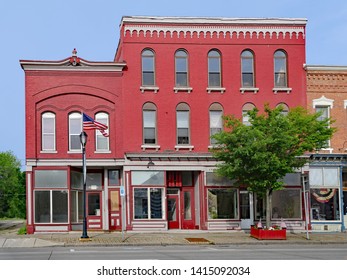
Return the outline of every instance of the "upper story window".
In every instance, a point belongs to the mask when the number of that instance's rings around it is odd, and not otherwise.
[[[82,117],[81,113],[74,112],[76,113],[70,113],[69,116],[69,150],[72,151],[81,151],[80,134],[82,130]]]
[[[190,110],[189,106],[185,103],[179,103],[176,109],[177,134],[177,144],[179,145],[190,144]]]
[[[155,56],[153,51],[148,49],[147,49],[142,52],[142,85],[145,86],[155,86]]]
[[[241,61],[242,81],[242,87],[251,87],[253,88],[255,84],[254,79],[254,56],[252,52],[248,50],[246,50],[242,52],[241,57]]]
[[[242,109],[242,120],[243,124],[248,126],[252,124],[249,121],[249,117],[248,112],[254,109],[255,107],[255,105],[251,103],[248,103],[244,104],[244,105]]]
[[[156,130],[157,124],[157,115],[156,106],[152,103],[145,103],[143,107],[143,144],[157,144],[157,134]]]
[[[275,79],[274,85],[277,89],[282,87],[286,88],[288,86],[287,67],[287,56],[285,52],[280,50],[279,50],[274,53],[274,81]]]
[[[186,51],[182,50],[178,50],[175,54],[175,86],[178,87],[188,87],[188,55]]]
[[[212,145],[216,144],[216,140],[212,138],[211,138],[213,135],[218,133],[222,131],[223,127],[223,119],[222,121],[223,110],[222,106],[218,103],[214,103],[210,106],[209,111],[210,130],[210,144]]]
[[[42,114],[42,120],[41,118],[42,126],[42,148],[41,146],[42,151],[55,151],[56,149],[56,135],[55,118],[55,114],[50,112],[46,112]]]
[[[211,50],[208,54],[208,86],[211,87],[221,87],[221,56],[219,52],[215,50]]]
[[[105,137],[100,131],[101,130],[95,130],[96,132],[96,151],[109,151],[109,137]],[[107,125],[108,128],[109,126],[109,115],[106,113],[102,112],[95,114],[95,120],[100,123]],[[107,134],[109,134],[109,129],[108,129],[104,132]]]
[[[287,104],[283,103],[279,103],[276,107],[281,107],[282,109],[282,114],[286,116],[286,114],[287,116],[289,112],[289,108]]]

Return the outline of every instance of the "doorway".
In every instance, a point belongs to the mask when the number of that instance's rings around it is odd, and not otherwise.
[[[119,232],[122,228],[122,217],[121,212],[122,206],[120,193],[120,189],[110,189],[109,192],[109,206],[108,204],[109,210],[109,229],[112,230],[119,230]]]
[[[102,213],[101,196],[101,192],[87,192],[87,225],[88,229],[102,229]]]
[[[195,229],[194,198],[194,187],[183,187],[181,188],[167,188],[167,209],[168,225],[168,229]]]
[[[241,225],[241,229],[250,229],[250,228],[253,223],[253,211],[252,213],[253,205],[253,201],[252,194],[247,191],[240,191],[240,213]]]

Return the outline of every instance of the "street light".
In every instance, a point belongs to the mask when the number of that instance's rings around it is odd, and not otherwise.
[[[87,234],[87,230],[86,211],[86,160],[85,147],[87,142],[88,136],[86,132],[82,131],[80,134],[80,140],[82,147],[82,152],[83,172],[83,231],[82,233],[81,240],[85,240],[89,239],[88,235]]]

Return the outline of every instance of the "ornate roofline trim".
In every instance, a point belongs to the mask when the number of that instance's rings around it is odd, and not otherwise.
[[[235,25],[240,24],[257,25],[261,24],[272,25],[288,25],[292,26],[295,25],[299,25],[304,26],[307,22],[307,18],[235,18],[213,17],[173,17],[139,16],[123,16],[121,22],[121,27],[125,23],[134,23],[151,24],[155,23],[166,24],[189,24],[187,25],[195,24],[199,24],[203,25],[210,24],[218,24],[222,25],[231,24]]]
[[[138,24],[134,25],[126,25],[124,28],[124,37],[129,31],[131,38],[135,32],[137,38],[142,31],[145,38],[149,32],[151,38],[155,32],[158,38],[162,33],[165,39],[168,32],[171,39],[174,35],[178,38],[183,35],[184,39],[188,36],[193,37],[193,36],[206,38],[208,36],[217,38],[222,37],[226,38],[227,36],[231,38],[235,35],[237,39],[241,36],[246,37],[248,33],[251,38],[255,36],[258,40],[259,36],[264,38],[268,35],[271,39],[274,33],[276,38],[282,37],[285,38],[289,32],[289,38],[296,37],[297,40],[300,35],[305,39],[305,28],[302,26],[273,26],[261,25],[263,26],[233,25],[216,26],[208,25],[193,25],[189,26],[185,25],[147,25]]]

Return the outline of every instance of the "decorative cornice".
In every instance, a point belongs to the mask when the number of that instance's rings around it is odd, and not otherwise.
[[[182,36],[185,38],[188,36],[193,37],[193,36],[206,38],[207,37],[232,37],[236,36],[236,38],[249,36],[252,38],[254,35],[256,38],[269,36],[271,38],[275,35],[276,38],[289,36],[291,39],[294,35],[298,39],[301,33],[302,38],[305,38],[305,33],[306,19],[272,18],[206,18],[184,17],[122,17],[121,26],[124,26],[124,36],[129,32],[132,37],[134,33],[138,36],[142,33],[146,37],[148,32],[151,37],[155,34],[158,38],[161,34],[165,37],[169,36],[178,38]]]
[[[215,37],[217,38],[221,37],[226,38],[226,37],[233,38],[234,36],[237,38],[243,37],[244,39],[247,35],[251,38],[256,37],[256,38],[269,36],[270,40],[274,35],[277,39],[281,36],[284,40],[288,35],[291,39],[294,36],[297,40],[300,35],[305,39],[305,29],[301,26],[262,26],[214,26],[210,25],[206,26],[197,26],[199,25],[190,26],[148,25],[127,25],[124,29],[124,37],[129,31],[131,38],[135,32],[137,38],[143,31],[143,36],[146,37],[148,32],[151,38],[153,36],[154,32],[158,38],[162,34],[165,39],[168,33],[171,38],[175,37],[180,38],[182,35],[185,39],[188,35],[191,39],[195,36],[198,38],[202,37],[205,38],[209,37],[211,38]]]

